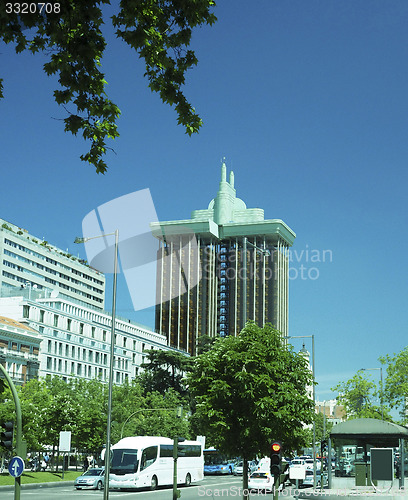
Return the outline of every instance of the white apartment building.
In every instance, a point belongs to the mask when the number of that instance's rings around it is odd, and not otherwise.
[[[44,241],[29,234],[26,230],[0,218],[0,316],[20,323],[23,328],[31,329],[39,334],[39,350],[37,363],[39,376],[56,375],[66,378],[77,377],[88,379],[97,378],[104,382],[108,380],[111,337],[111,313],[104,310],[105,292],[105,275],[90,267],[83,261]],[[176,350],[168,347],[166,337],[127,319],[115,318],[114,384],[120,384],[137,376],[145,359],[144,350],[151,349]],[[6,341],[1,346],[4,352],[14,349],[14,344]],[[6,365],[6,358],[0,356],[0,363]]]
[[[78,377],[90,380],[96,378],[104,382],[108,380],[111,333],[111,313],[88,308],[59,297],[34,299],[34,291],[16,289],[16,297],[0,297],[0,314],[26,325],[39,332],[42,339],[39,357],[39,376],[57,375],[67,379],[71,377]],[[159,349],[168,350],[166,337],[138,325],[132,321],[116,318],[115,325],[114,374],[113,380],[115,384],[120,384],[137,376],[140,370],[140,366],[145,360],[144,349]],[[31,291],[31,298],[27,297]]]
[[[59,296],[70,300],[74,300],[86,306],[92,306],[100,310],[104,310],[105,292],[105,278],[104,274],[88,266],[85,261],[79,259],[43,240],[29,234],[26,230],[4,220],[0,218],[0,284],[1,296],[7,295],[8,288],[14,289],[18,287],[27,287],[41,292],[43,297],[48,297],[58,292]]]

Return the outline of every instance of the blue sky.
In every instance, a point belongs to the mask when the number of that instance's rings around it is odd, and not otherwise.
[[[188,73],[185,92],[205,122],[200,134],[190,138],[177,123],[176,113],[147,88],[142,61],[105,27],[109,43],[103,62],[110,97],[123,111],[118,123],[121,137],[112,144],[117,154],[108,154],[109,171],[101,176],[78,158],[88,148],[82,139],[63,132],[64,110],[54,102],[52,94],[57,87],[56,78],[48,78],[41,69],[46,56],[26,54],[15,55],[12,46],[0,46],[0,74],[5,80],[5,98],[0,104],[1,217],[72,253],[84,255],[83,248],[73,244],[74,237],[81,234],[83,216],[100,205],[125,194],[149,187],[160,220],[189,218],[192,210],[206,208],[219,188],[221,158],[225,156],[228,170],[234,169],[237,194],[250,207],[264,208],[266,218],[284,220],[297,234],[292,255],[290,289],[290,335],[315,335],[316,352],[317,398],[330,398],[330,388],[364,367],[379,367],[378,356],[402,350],[407,344],[407,267],[405,257],[408,250],[406,193],[408,146],[408,57],[408,3],[404,0],[339,1],[225,0],[216,7],[217,24],[196,31],[192,43],[200,63]],[[119,279],[118,314],[147,324],[153,320],[150,312],[134,312],[125,286]],[[310,340],[305,340],[307,349],[311,350]],[[301,279],[300,265],[306,269]],[[301,349],[302,340],[293,341]],[[370,372],[375,381],[378,372]]]

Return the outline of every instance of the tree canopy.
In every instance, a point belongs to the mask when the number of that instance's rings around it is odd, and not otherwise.
[[[392,421],[395,419],[395,413],[391,415],[391,410],[398,410],[400,419],[399,423],[404,426],[408,421],[407,409],[408,391],[408,345],[398,353],[382,356],[378,359],[386,373],[382,386],[379,380],[376,384],[371,377],[363,376],[363,370],[359,370],[352,378],[345,382],[341,382],[331,390],[338,391],[339,395],[337,399],[339,403],[344,405],[346,410],[347,418],[374,418],[381,419],[383,414],[385,420]],[[377,400],[381,404],[374,404]],[[380,367],[375,369],[380,371]]]
[[[47,377],[39,380],[34,379],[17,388],[22,409],[23,431],[23,438],[27,443],[27,451],[40,451],[46,446],[58,447],[60,431],[72,431],[72,448],[82,452],[100,453],[106,440],[108,386],[97,380],[71,379],[67,381],[59,377]],[[170,437],[177,435],[190,437],[187,418],[174,419],[174,409],[183,405],[183,400],[178,393],[169,389],[165,396],[157,392],[144,393],[140,384],[135,380],[130,383],[126,382],[120,386],[113,386],[112,423],[112,443],[117,442],[122,436],[137,435],[160,435]],[[0,421],[15,421],[15,409],[10,390],[7,386],[0,398]]]
[[[392,355],[388,355],[380,358],[380,363],[387,365],[386,371],[387,373],[384,386],[384,398],[389,404],[391,408],[398,409],[402,424],[406,425],[408,421],[407,407],[408,395],[408,346],[401,351]]]
[[[375,383],[364,376],[360,369],[352,378],[335,386],[332,390],[340,392],[337,401],[344,406],[347,419],[360,418],[371,418],[382,419],[381,405],[374,404],[377,398],[381,399],[381,387],[377,388]],[[389,407],[385,404],[383,399],[382,407],[384,419],[391,420],[389,413]]]
[[[139,381],[147,392],[156,391],[164,393],[171,388],[183,396],[187,396],[187,390],[183,378],[185,373],[191,369],[192,359],[186,355],[176,351],[165,351],[154,349],[144,351],[147,355],[147,361],[140,366],[146,370],[139,376]]]
[[[103,55],[107,42],[102,32],[102,25],[109,21],[104,18],[102,5],[110,4],[110,0],[66,0],[54,4],[51,11],[41,10],[38,3],[34,12],[28,11],[23,13],[22,6],[28,4],[4,3],[0,6],[0,40],[14,44],[17,53],[27,50],[33,53],[43,52],[51,57],[43,66],[47,75],[57,75],[60,87],[53,92],[57,103],[66,109],[68,116],[64,117],[65,129],[75,135],[80,132],[85,140],[90,141],[90,150],[79,158],[93,165],[98,173],[105,173],[107,165],[103,158],[108,148],[106,142],[119,136],[116,121],[120,114],[119,107],[109,99],[106,90],[107,82],[101,68]],[[140,58],[144,59],[148,84],[151,90],[158,93],[163,102],[175,107],[178,117],[178,123],[185,127],[186,134],[197,133],[203,122],[186,98],[182,90],[186,72],[198,62],[195,52],[189,48],[193,29],[204,24],[212,24],[217,20],[211,9],[215,4],[215,0],[121,0],[117,13],[111,19],[116,35],[136,51]],[[0,79],[0,98],[4,97],[3,79]]]
[[[286,345],[281,333],[269,325],[262,328],[250,321],[237,337],[232,336],[216,340],[211,350],[196,357],[192,372],[187,375],[190,390],[196,400],[196,412],[192,417],[198,433],[206,434],[209,443],[230,456],[241,456],[245,462],[260,455],[269,455],[270,445],[273,440],[280,440],[287,452],[307,444],[304,425],[313,422],[313,403],[306,388],[312,384],[312,375],[303,356],[294,352],[291,346]]]

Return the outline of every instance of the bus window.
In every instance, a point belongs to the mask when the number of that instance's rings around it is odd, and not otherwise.
[[[152,446],[144,449],[142,453],[141,461],[141,465],[140,469],[141,471],[145,469],[151,465],[155,462],[157,457],[158,447],[156,446]]]
[[[111,471],[117,473],[131,473],[136,472],[138,467],[137,454],[137,450],[125,449],[116,449],[112,450],[111,467]]]

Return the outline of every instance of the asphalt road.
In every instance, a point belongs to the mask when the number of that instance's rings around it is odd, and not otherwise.
[[[194,484],[189,487],[180,487],[181,495],[180,499],[185,500],[231,498],[242,499],[243,494],[242,481],[242,477],[226,476],[206,476],[203,482]],[[59,500],[84,499],[95,500],[103,498],[103,492],[92,490],[76,490],[72,485],[68,486],[48,487],[43,487],[32,489],[21,489],[21,500]],[[117,491],[111,490],[108,497],[113,500],[172,500],[172,488],[160,488],[155,491]],[[14,491],[0,491],[1,500],[14,500]],[[262,493],[258,495],[251,495],[251,498],[265,498],[269,500],[274,499],[271,494],[266,495]],[[288,490],[285,496],[281,496],[282,500],[287,499],[292,500],[293,498]]]

